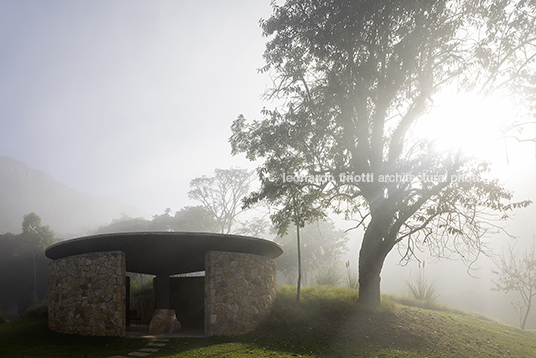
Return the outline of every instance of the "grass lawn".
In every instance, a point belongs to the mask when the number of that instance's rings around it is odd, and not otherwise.
[[[50,331],[48,327],[48,323],[46,318],[36,317],[23,317],[11,322],[0,325],[0,357],[4,358],[27,357],[48,357],[52,358],[83,357],[105,357],[124,354],[145,347],[149,341],[145,339],[129,339],[117,337],[93,337],[63,334]]]
[[[442,307],[438,310],[423,309],[397,303],[386,297],[381,307],[374,310],[362,309],[356,305],[357,292],[353,290],[323,286],[305,288],[302,292],[302,303],[295,303],[295,287],[281,287],[271,316],[258,330],[241,337],[182,338],[172,339],[156,353],[148,357],[371,357],[536,357],[536,334],[524,331]],[[118,338],[88,337],[51,333],[46,326],[46,320],[27,317],[0,326],[0,357],[107,357],[119,355],[128,357],[128,353],[147,346],[149,340]]]

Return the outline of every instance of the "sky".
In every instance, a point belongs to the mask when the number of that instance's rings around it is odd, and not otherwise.
[[[97,196],[113,197],[146,211],[151,215],[163,212],[168,207],[177,210],[186,205],[195,205],[187,197],[190,179],[211,174],[215,168],[255,167],[243,157],[231,157],[228,141],[232,121],[240,114],[257,119],[263,106],[270,105],[260,98],[271,82],[269,78],[256,72],[263,64],[262,54],[266,40],[262,35],[258,20],[271,16],[270,1],[144,1],[134,0],[100,1],[0,1],[0,116],[0,154],[25,162],[31,168],[44,171],[68,187]]]
[[[47,0],[0,1],[0,154],[25,162],[31,168],[43,171],[69,187],[89,194],[116,198],[154,215],[169,207],[176,211],[184,206],[197,204],[188,199],[189,182],[196,177],[212,174],[215,168],[256,167],[242,156],[231,157],[229,141],[231,122],[241,113],[249,119],[260,118],[261,109],[272,104],[262,100],[262,94],[271,84],[269,76],[256,72],[264,64],[262,56],[267,39],[262,36],[258,20],[271,16],[270,0],[192,1],[143,1],[139,0],[93,1]],[[467,130],[468,121],[460,113],[467,113],[465,103],[442,101],[446,104],[435,110],[447,118],[441,127],[432,122],[425,131],[429,134],[435,127],[440,134],[451,131],[447,137],[473,140],[478,133],[489,137],[489,116],[480,116],[484,121]],[[523,146],[524,155],[517,162],[516,143],[509,143],[509,166],[499,170],[501,175],[510,175],[520,168],[526,170],[526,154],[533,160],[532,147]],[[501,168],[506,162],[502,143],[490,142],[487,148],[479,144],[480,152],[492,154]],[[516,180],[532,180],[532,176],[514,174]],[[532,175],[536,165],[532,160]]]

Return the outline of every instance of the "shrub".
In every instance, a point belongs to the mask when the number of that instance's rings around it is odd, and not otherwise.
[[[42,317],[47,318],[48,316],[48,301],[44,301],[34,306],[30,307],[25,311],[25,315],[27,316],[34,317]]]
[[[406,286],[409,294],[416,300],[420,302],[425,305],[430,305],[436,303],[440,295],[439,290],[439,286],[436,280],[430,282],[425,278],[424,274],[419,273],[416,279],[410,281],[406,281]]]
[[[135,297],[136,296],[140,296],[144,295],[149,294],[152,292],[153,288],[153,284],[152,280],[147,280],[149,281],[141,282],[135,281],[131,281],[130,292],[131,296]]]
[[[358,291],[339,287],[315,286],[303,287],[301,291],[301,297],[300,302],[296,302],[296,286],[280,286],[277,295],[271,314],[265,323],[266,326],[279,328],[304,324],[315,321],[319,321],[339,314],[344,315],[356,304],[358,297]]]
[[[339,266],[335,264],[323,266],[315,270],[315,283],[318,285],[337,286],[341,283],[343,276]]]

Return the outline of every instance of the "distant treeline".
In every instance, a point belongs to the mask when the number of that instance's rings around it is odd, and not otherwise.
[[[169,208],[165,210],[163,214],[158,215],[154,215],[152,220],[148,220],[143,218],[134,218],[126,216],[112,221],[112,223],[106,226],[102,226],[94,233],[97,234],[119,232],[152,231],[177,231],[200,232],[220,232],[217,223],[213,215],[202,206],[187,206],[172,214]]]

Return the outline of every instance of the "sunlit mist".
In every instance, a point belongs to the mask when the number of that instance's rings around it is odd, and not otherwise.
[[[514,106],[506,97],[492,96],[482,99],[473,94],[450,95],[440,96],[434,101],[433,107],[427,116],[420,121],[415,128],[415,137],[424,138],[434,142],[435,147],[441,150],[460,151],[467,155],[493,161],[503,159],[505,155],[505,131],[507,123],[511,123],[518,114]]]

